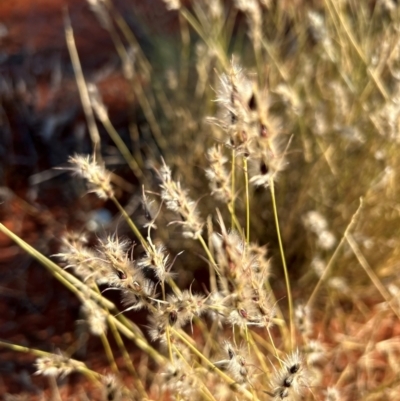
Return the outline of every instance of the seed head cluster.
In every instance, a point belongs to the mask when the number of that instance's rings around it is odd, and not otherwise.
[[[304,391],[308,384],[308,377],[307,372],[304,367],[305,363],[298,350],[296,350],[287,356],[287,358],[281,362],[281,369],[276,369],[271,380],[272,393],[275,401],[287,399],[289,400],[297,399]]]
[[[70,157],[69,162],[74,166],[70,169],[78,175],[87,180],[89,189],[89,192],[94,192],[99,198],[104,199],[108,199],[114,197],[114,191],[111,184],[111,173],[102,166],[97,163],[94,157],[89,156],[75,155],[74,157]]]
[[[187,191],[182,188],[180,182],[172,180],[170,168],[164,163],[159,172],[161,180],[161,198],[165,203],[167,208],[179,215],[180,219],[172,222],[169,224],[176,224],[182,226],[183,235],[189,238],[198,239],[202,232],[204,223],[200,217],[196,207],[196,202],[190,199],[187,193]]]
[[[49,354],[48,356],[44,356],[37,359],[35,365],[37,370],[35,374],[40,375],[56,377],[65,377],[73,372],[78,371],[85,367],[85,364],[81,362],[61,354]]]
[[[228,147],[235,149],[238,155],[243,154],[249,161],[250,182],[257,186],[268,186],[271,179],[275,180],[279,172],[283,170],[286,164],[282,144],[281,131],[279,127],[279,121],[269,111],[271,105],[267,89],[259,90],[255,81],[236,63],[232,62],[230,73],[221,74],[216,101],[219,107],[219,117],[208,120],[221,128],[225,137],[225,142]],[[216,176],[207,172],[212,186]],[[210,158],[211,165],[214,158]]]
[[[228,341],[225,341],[223,349],[225,354],[225,358],[221,360],[214,362],[215,366],[224,371],[228,372],[235,381],[240,384],[246,383],[248,381],[249,369],[249,364],[248,357],[243,349],[235,347]]]

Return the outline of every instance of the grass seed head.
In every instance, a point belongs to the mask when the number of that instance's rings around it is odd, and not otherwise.
[[[94,157],[88,156],[78,155],[69,158],[69,162],[74,166],[70,169],[78,175],[87,180],[89,187],[89,192],[94,192],[99,198],[104,199],[108,199],[114,197],[114,191],[111,184],[111,174],[102,166],[97,163]]]
[[[180,182],[172,180],[171,175],[171,171],[167,165],[164,163],[159,172],[162,181],[160,186],[161,188],[161,197],[168,209],[176,213],[180,216],[180,220],[171,221],[170,224],[176,224],[181,226],[183,231],[183,235],[188,238],[198,239],[201,235],[204,224],[197,210],[197,203],[190,199],[186,190],[182,189]]]
[[[40,375],[56,377],[64,377],[68,375],[85,367],[85,364],[81,362],[68,357],[61,354],[54,354],[42,357],[36,359],[35,365],[37,370],[35,373],[36,375]]]

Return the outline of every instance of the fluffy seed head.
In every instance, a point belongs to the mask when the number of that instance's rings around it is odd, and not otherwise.
[[[297,397],[302,394],[305,387],[307,387],[308,381],[307,372],[305,368],[305,362],[298,350],[296,350],[287,356],[282,362],[280,369],[275,370],[274,374],[271,380],[271,386],[273,390],[274,400],[282,400],[288,397]]]
[[[84,315],[90,331],[93,335],[98,336],[106,333],[107,329],[107,322],[106,324],[107,315],[105,311],[101,308],[93,301],[89,299],[84,299],[82,305],[81,310]]]
[[[189,198],[187,191],[182,188],[180,182],[172,180],[170,168],[164,163],[159,172],[162,182],[160,186],[161,188],[161,198],[165,203],[167,208],[176,213],[182,218],[172,222],[169,224],[176,224],[181,225],[184,237],[196,239],[201,235],[204,224],[199,215],[196,206],[198,204]]]
[[[67,357],[63,355],[57,354],[53,354],[38,358],[35,363],[37,370],[34,374],[39,375],[58,377],[59,376],[64,377],[75,371],[77,371],[85,367],[85,364],[81,362]]]
[[[70,169],[88,181],[89,187],[89,191],[96,193],[99,198],[104,199],[108,199],[114,196],[114,191],[111,184],[111,174],[102,166],[97,163],[94,157],[88,156],[78,155],[69,158],[69,162],[74,166]]]

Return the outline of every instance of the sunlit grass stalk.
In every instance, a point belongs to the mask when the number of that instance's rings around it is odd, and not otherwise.
[[[47,357],[51,358],[54,354],[40,350],[19,345],[7,342],[0,340],[0,346],[17,352],[24,353],[28,353],[38,357]],[[76,370],[81,373],[85,376],[90,380],[96,383],[100,384],[101,375],[85,366],[79,366]]]
[[[113,352],[110,345],[106,334],[101,332],[100,337],[107,359],[109,364],[112,370],[115,374],[119,375],[119,370],[114,357]]]
[[[232,208],[232,204],[228,204],[227,206],[230,215],[233,220],[233,225],[234,229],[236,226],[236,229],[240,234],[244,239],[246,235],[243,231],[243,229],[240,224],[238,220],[236,215],[233,213]]]
[[[108,309],[106,309],[107,313],[108,313],[107,320],[108,325],[118,347],[123,357],[126,366],[129,372],[132,376],[138,389],[142,396],[146,396],[146,392],[140,379],[132,363],[131,359],[127,350],[120,334],[117,328],[115,317],[111,316]],[[96,284],[94,290],[99,293],[101,293]],[[118,368],[115,362],[115,360],[113,357],[114,364],[117,369],[118,374]]]
[[[215,271],[219,276],[220,274],[219,269],[217,264],[216,263],[214,258],[210,251],[208,246],[203,237],[200,235],[198,238],[198,239],[204,250]]]
[[[256,64],[256,68],[258,72],[257,76],[258,76],[260,86],[263,87],[265,79],[265,75],[264,73],[266,64],[263,62],[262,53],[261,43],[259,43],[258,49],[255,45],[253,46],[254,50]]]
[[[2,232],[10,238],[19,246],[30,255],[37,260],[44,266],[69,289],[74,293],[78,295],[80,294],[89,292],[90,296],[94,298],[103,305],[109,308],[113,308],[114,304],[91,289],[74,276],[66,271],[42,254],[11,231],[0,222],[0,231]]]
[[[265,287],[271,297],[271,301],[275,306],[276,304],[276,311],[277,319],[274,319],[280,323],[276,323],[280,331],[282,339],[283,338],[287,338],[290,334],[290,332],[288,328],[287,321],[284,319],[282,311],[277,301],[274,293],[271,286],[270,282],[267,280],[265,284]]]
[[[361,210],[363,202],[362,198],[360,198],[360,202],[359,206],[356,211],[353,215],[340,241],[330,259],[319,280],[309,298],[307,302],[306,307],[310,307],[313,303],[318,292],[322,284],[325,280],[329,273],[334,262],[337,258],[341,249],[346,241],[347,236],[350,231],[354,226],[357,220],[357,218]]]
[[[185,18],[192,27],[207,45],[208,47],[216,52],[218,59],[224,68],[224,69],[229,70],[229,63],[227,59],[226,54],[218,43],[216,43],[213,41],[206,35],[198,21],[194,17],[185,7],[181,7],[180,10],[181,15]]]
[[[134,379],[134,383],[138,389],[142,397],[146,397],[147,395],[145,389],[133,364],[130,356],[125,346],[121,336],[116,326],[115,322],[112,318],[108,317],[107,321],[111,332],[120,351],[123,357],[126,367],[133,378]]]
[[[249,331],[247,326],[246,325],[244,330],[245,332],[245,340],[246,342],[249,355],[250,355],[250,346]]]
[[[152,69],[152,67],[150,63],[146,57],[134,33],[130,27],[110,0],[106,0],[105,3],[109,11],[116,23],[118,27],[131,47],[137,51],[137,56],[140,61],[141,66],[144,70],[149,76]]]
[[[270,179],[270,189],[272,201],[274,216],[275,223],[280,252],[284,273],[288,300],[289,316],[290,343],[290,349],[293,349],[295,338],[293,315],[293,304],[292,295],[289,277],[282,241],[280,230],[279,220],[276,202],[275,192],[274,185],[273,176]]]
[[[257,346],[257,352],[259,352],[261,357],[263,357],[263,361],[260,361],[261,364],[266,372],[270,371],[270,369],[265,366],[265,360],[264,353],[259,350],[260,345],[261,346],[268,352],[275,355],[275,357],[279,360],[280,360],[278,347],[276,348],[271,332],[268,328],[267,330],[269,342],[262,336],[258,334],[255,332],[251,332],[251,335],[254,342]]]
[[[101,121],[109,135],[117,147],[123,157],[135,175],[139,180],[143,180],[144,177],[141,168],[118,133],[111,122],[108,116],[105,115]]]
[[[206,398],[207,399],[211,401],[216,401],[213,395],[212,394],[204,384],[202,382],[201,389],[201,390],[203,394]],[[175,345],[174,347],[174,351],[183,362],[184,362],[190,371],[192,368],[179,350]]]
[[[0,231],[2,232],[10,238],[29,254],[40,262],[45,267],[49,270],[51,274],[72,292],[81,298],[82,294],[89,295],[100,303],[106,309],[111,310],[118,314],[118,311],[113,303],[83,283],[74,276],[67,272],[27,243],[7,228],[0,222]],[[144,338],[142,334],[138,334],[139,329],[135,327],[134,323],[130,321],[122,315],[118,315],[117,317],[111,316],[121,333],[131,340],[140,348],[147,353],[159,364],[163,364],[166,360],[153,348],[152,348]]]
[[[329,2],[332,6],[333,10],[334,10],[347,37],[349,42],[356,51],[362,61],[367,69],[367,73],[372,77],[372,80],[375,84],[379,91],[386,101],[390,101],[390,95],[382,81],[381,76],[377,75],[375,70],[369,67],[369,61],[363,51],[361,47],[358,43],[350,27],[342,13],[335,3],[335,1],[329,0],[324,0],[329,9]]]
[[[214,320],[211,325],[211,327],[207,329],[209,330],[204,330],[202,333],[204,337],[205,343],[205,344],[202,351],[205,356],[207,357],[210,353],[218,344],[217,340],[218,321]]]
[[[127,327],[129,326],[124,324],[117,320],[116,319],[115,323],[120,332],[137,345],[137,347],[150,356],[158,365],[163,366],[166,362],[166,358],[155,349],[149,345],[148,341],[143,337],[138,335]]]
[[[133,72],[131,76],[126,77],[130,83],[136,98],[138,101],[148,122],[155,140],[160,149],[165,149],[167,143],[161,131],[160,127],[154,114],[151,102],[145,92],[139,76],[134,71],[134,66],[131,66]],[[128,56],[126,49],[117,33],[113,28],[109,28],[109,32],[112,39],[123,64],[127,65],[132,62]]]
[[[267,365],[266,362],[265,353],[261,352],[257,343],[254,339],[254,334],[253,332],[249,332],[248,336],[249,340],[249,347],[250,345],[249,351],[249,355],[252,349],[257,358],[262,368],[265,373],[268,373],[270,370]]]
[[[396,316],[400,319],[400,315],[398,309],[394,307],[391,301],[391,295],[381,282],[376,274],[372,269],[365,257],[358,246],[351,233],[347,232],[345,236],[350,246],[358,261],[362,267],[365,271],[369,278],[388,305],[392,310]]]
[[[112,196],[111,199],[118,209],[131,229],[138,239],[146,251],[150,252],[151,251],[147,242],[142,235],[136,225],[132,220],[128,214],[119,202],[115,197],[116,196]]]
[[[246,241],[248,245],[250,242],[250,205],[249,184],[248,165],[248,161],[246,157],[244,157],[243,160],[244,175],[245,181],[245,194],[246,214]]]
[[[49,376],[48,378],[50,390],[51,392],[50,399],[53,401],[62,401],[56,378],[52,376]]]
[[[80,98],[88,127],[93,146],[93,152],[96,156],[96,160],[101,161],[101,153],[100,149],[101,145],[99,132],[96,124],[93,111],[91,106],[90,99],[84,76],[82,70],[74,38],[73,28],[72,28],[70,19],[67,11],[65,11],[64,16],[65,34],[67,46],[74,71]]]
[[[289,80],[289,75],[285,67],[278,59],[275,55],[271,45],[266,39],[262,38],[261,41],[262,44],[272,62],[275,66],[278,72],[284,81],[284,82],[288,82]]]
[[[166,325],[166,330],[167,346],[169,358],[172,363],[173,361],[172,347],[170,333],[169,324]],[[165,303],[166,298],[165,285],[164,281],[163,280],[161,283],[162,294],[162,298]],[[177,285],[174,282],[175,286]],[[169,281],[174,281],[172,280],[171,280]]]
[[[167,323],[166,329],[167,345],[169,359],[172,363],[173,361],[172,347],[171,340],[170,331],[170,327]]]
[[[145,164],[143,155],[141,154],[140,145],[140,135],[139,128],[137,123],[133,121],[129,123],[129,130],[132,147],[131,149],[131,153],[137,162],[140,167],[143,167]]]
[[[223,379],[226,383],[234,388],[238,389],[238,390],[246,399],[253,400],[253,395],[247,390],[236,385],[236,382],[222,371],[219,369],[206,357],[189,341],[182,335],[179,331],[172,328],[173,334],[176,336],[195,354],[207,365]]]
[[[214,348],[219,345],[215,340],[215,338],[210,337],[210,330],[207,324],[201,320],[201,318],[195,316],[193,319],[194,324],[200,331],[204,339]],[[203,349],[203,353],[204,355],[204,351]]]

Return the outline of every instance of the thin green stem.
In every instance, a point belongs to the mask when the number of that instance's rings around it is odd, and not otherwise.
[[[67,11],[66,10],[64,17],[65,34],[67,46],[73,67],[78,89],[79,94],[84,112],[88,127],[90,136],[93,146],[93,152],[96,156],[96,160],[101,160],[100,143],[100,137],[92,109],[89,95],[78,54],[74,38],[74,35],[70,19]]]
[[[243,159],[243,163],[245,182],[246,203],[246,241],[248,245],[250,242],[250,205],[249,186],[248,165],[248,161],[246,157],[244,157]]]
[[[217,265],[203,237],[200,235],[198,239],[207,255],[215,270],[218,275],[220,275],[218,266]]]
[[[313,291],[306,305],[306,308],[310,308],[311,305],[315,300],[316,295],[327,276],[331,272],[331,268],[339,253],[347,239],[348,234],[353,227],[356,221],[357,217],[361,210],[362,206],[362,199],[360,199],[360,204],[358,208],[352,217],[339,243],[329,261],[323,273]]]
[[[131,229],[141,243],[145,250],[150,253],[151,251],[147,242],[144,238],[135,224],[122,206],[117,199],[113,196],[111,199],[117,207],[120,212],[123,216]]]
[[[256,333],[250,332],[249,333],[249,342],[251,347],[253,351],[257,357],[264,372],[268,373],[270,369],[268,367],[266,363],[266,361],[265,354],[261,352],[258,346],[258,345],[254,339],[254,334]]]
[[[282,368],[282,366],[283,366],[276,347],[272,337],[271,333],[269,329],[267,329],[268,335],[272,346],[276,357],[278,360]]]
[[[141,169],[135,159],[122,139],[112,124],[108,116],[104,116],[101,121],[109,135],[115,144],[125,160],[135,175],[139,179],[143,179],[143,174]]]
[[[188,22],[197,33],[203,40],[211,50],[215,51],[218,58],[224,68],[228,69],[229,62],[228,61],[225,53],[219,44],[210,39],[204,32],[201,26],[194,16],[185,8],[181,6],[180,13]]]
[[[294,344],[295,338],[293,316],[293,303],[291,290],[289,277],[282,241],[280,230],[279,221],[276,202],[273,177],[271,175],[270,182],[270,189],[273,207],[274,216],[277,234],[279,246],[282,262],[288,299],[289,317],[290,342],[290,349],[292,349]]]
[[[379,278],[373,270],[369,264],[365,257],[361,251],[354,238],[350,233],[347,233],[346,236],[347,241],[360,264],[363,268],[371,281],[389,306],[397,317],[400,319],[399,313],[393,305],[391,301],[392,297],[391,295],[382,283]]]
[[[107,336],[103,332],[100,336],[101,341],[108,361],[114,373],[118,375],[119,374],[119,370],[115,361],[115,359],[110,345]]]
[[[228,210],[230,214],[230,215],[233,219],[234,225],[236,228],[236,229],[244,239],[245,235],[244,231],[243,233],[243,228],[241,227],[239,222],[236,216],[236,215],[233,214],[231,210],[232,210],[231,207],[232,206],[230,202],[228,205],[227,203]]]
[[[0,347],[4,347],[17,352],[24,353],[29,353],[38,357],[44,357],[53,358],[55,354],[36,349],[23,346],[3,341],[0,340]],[[82,364],[84,363],[70,358],[70,361],[82,366],[77,367],[77,371],[83,374],[93,381],[98,383],[100,381],[101,375],[96,372],[91,370]]]
[[[114,304],[69,273],[64,270],[52,261],[39,252],[7,228],[0,222],[0,231],[6,235],[29,254],[40,262],[43,266],[47,268],[54,277],[65,285],[70,290],[81,299],[82,294],[89,295],[96,300],[106,309],[114,311],[118,314],[118,311]],[[120,313],[117,317],[111,316],[121,333],[131,340],[141,349],[152,357],[157,363],[161,365],[165,363],[165,358],[149,345],[138,327]]]
[[[107,321],[114,338],[121,352],[124,359],[125,364],[128,370],[134,379],[134,383],[138,389],[142,397],[142,398],[147,396],[145,389],[139,377],[130,357],[123,342],[122,338],[119,332],[113,319],[109,317]]]
[[[189,341],[177,330],[171,328],[173,334],[177,336],[184,344],[204,362],[215,372],[224,380],[225,380],[227,384],[238,390],[249,400],[253,400],[253,395],[247,390],[236,385],[235,379],[234,380],[219,369],[206,357]]]
[[[212,401],[216,401],[215,399],[204,383],[201,383],[201,387],[202,386],[201,390],[206,398]],[[174,351],[178,356],[186,365],[189,370],[189,371],[193,369],[192,368],[179,350],[175,345],[174,347]]]

